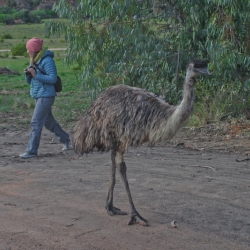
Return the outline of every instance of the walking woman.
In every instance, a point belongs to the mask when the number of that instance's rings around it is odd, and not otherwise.
[[[70,141],[69,136],[61,127],[56,121],[52,114],[52,106],[55,100],[56,93],[54,85],[57,79],[57,71],[55,63],[53,58],[54,54],[52,51],[46,50],[42,47],[43,45],[43,39],[35,37],[27,41],[26,46],[27,52],[30,57],[30,67],[24,70],[26,82],[30,85],[30,93],[31,97],[35,99],[35,107],[32,118],[31,123],[31,128],[30,137],[25,153],[19,155],[24,159],[36,157],[37,155],[43,126],[51,132],[55,134],[57,140],[63,144],[62,150],[68,150],[70,145]]]

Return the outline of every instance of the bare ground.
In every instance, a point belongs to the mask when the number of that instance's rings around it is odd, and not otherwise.
[[[132,148],[126,153],[125,158],[130,186],[135,205],[140,214],[149,221],[149,228],[138,225],[128,226],[129,216],[109,216],[104,209],[107,194],[111,162],[109,153],[94,153],[86,156],[78,157],[73,150],[62,152],[60,144],[54,142],[53,137],[48,131],[43,131],[38,158],[23,160],[17,156],[25,150],[29,135],[28,129],[14,127],[10,129],[6,124],[0,124],[0,212],[1,216],[0,227],[0,250],[7,250],[64,250],[90,250],[94,249],[105,250],[140,250],[164,249],[217,250],[250,250],[250,163],[247,156],[250,151],[250,142],[248,134],[249,124],[232,126],[212,125],[192,130],[185,128],[168,144],[164,146]],[[118,174],[114,197],[114,205],[130,213],[127,196]],[[170,223],[177,220],[177,228],[171,227]]]

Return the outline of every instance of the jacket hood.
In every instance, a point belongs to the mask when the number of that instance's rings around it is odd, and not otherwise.
[[[45,57],[49,56],[53,58],[54,58],[54,52],[50,51],[51,50],[46,50],[44,54],[41,58],[40,60],[44,58]]]

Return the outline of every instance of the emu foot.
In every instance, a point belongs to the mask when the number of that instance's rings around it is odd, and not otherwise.
[[[113,206],[106,206],[107,213],[112,216],[113,215],[127,215],[127,213],[123,211],[120,210],[120,209]]]
[[[129,220],[128,225],[136,224],[136,223],[143,226],[148,226],[148,224],[147,220],[142,217],[138,214],[134,215],[131,215],[130,222]]]

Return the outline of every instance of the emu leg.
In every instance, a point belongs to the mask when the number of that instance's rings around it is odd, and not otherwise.
[[[121,176],[122,180],[123,180],[128,197],[131,209],[131,215],[130,220],[127,225],[131,225],[137,223],[144,226],[148,226],[147,220],[145,219],[141,216],[140,215],[135,208],[132,198],[128,182],[127,178],[126,171],[127,168],[123,158],[123,153],[119,152],[117,152],[116,159],[116,165],[119,169]]]
[[[126,215],[127,213],[123,211],[120,210],[120,209],[113,206],[113,192],[115,184],[115,179],[116,169],[115,160],[116,152],[114,151],[112,151],[111,155],[112,165],[110,178],[110,182],[108,194],[105,208],[106,208],[108,214],[111,215]]]

